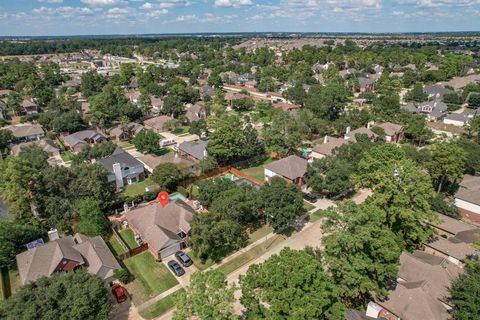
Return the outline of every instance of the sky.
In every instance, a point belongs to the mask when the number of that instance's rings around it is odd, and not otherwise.
[[[0,36],[84,35],[127,34],[225,32],[411,32],[458,31],[480,31],[480,0],[0,0]]]

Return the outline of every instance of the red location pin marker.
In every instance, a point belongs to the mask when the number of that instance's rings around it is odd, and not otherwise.
[[[170,197],[168,193],[164,191],[163,191],[159,193],[157,197],[158,200],[162,206],[163,207],[165,207],[168,202]]]

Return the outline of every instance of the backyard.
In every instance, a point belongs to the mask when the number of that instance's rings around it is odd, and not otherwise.
[[[272,158],[267,158],[267,159],[259,163],[255,164],[255,166],[240,171],[258,180],[263,182],[265,181],[264,176],[264,166],[274,161],[274,159]]]
[[[106,242],[106,243],[109,248],[113,253],[116,256],[118,256],[126,252],[126,251],[120,243],[119,241],[113,233],[112,234],[108,239]]]
[[[145,251],[133,257],[124,260],[125,266],[134,277],[134,280],[126,285],[128,291],[133,301],[137,306],[159,294],[173,287],[178,284],[178,282],[166,267],[161,262],[157,262],[149,251]]]
[[[125,186],[124,190],[122,192],[124,196],[130,197],[134,197],[140,195],[145,194],[146,192],[145,188],[155,184],[150,178],[146,178],[146,179],[140,182]]]
[[[133,230],[132,230],[128,228],[119,232],[119,234],[124,243],[126,244],[129,249],[133,249],[139,246],[135,240],[135,236]]]

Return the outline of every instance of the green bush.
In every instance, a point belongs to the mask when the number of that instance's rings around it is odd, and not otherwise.
[[[126,284],[131,280],[131,275],[127,269],[121,269],[119,270],[115,270],[114,273],[114,277],[123,283]]]
[[[445,197],[439,194],[437,194],[437,196],[433,198],[430,202],[430,205],[433,211],[446,215],[453,218],[458,218],[459,216],[458,210],[453,204],[448,202],[445,198]]]

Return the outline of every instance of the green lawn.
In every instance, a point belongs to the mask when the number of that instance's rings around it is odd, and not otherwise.
[[[178,284],[177,280],[175,278],[170,272],[165,265],[160,262],[157,262],[149,251],[146,251],[123,261],[130,273],[134,276],[135,280],[126,285],[127,289],[131,296],[133,301],[137,306],[146,301]]]
[[[208,268],[214,264],[215,262],[209,259],[203,263],[202,263],[201,259],[192,254],[189,254],[189,256],[192,260],[194,264],[200,272]]]
[[[262,227],[250,233],[249,231],[249,243],[252,243],[264,237],[272,232],[273,232],[273,228],[269,225],[263,225]]]
[[[1,276],[0,280],[3,285],[0,285],[0,301],[2,301],[5,294],[9,296],[13,295],[21,286],[21,282],[18,270],[15,268],[13,268],[9,270],[3,268],[1,272]],[[3,286],[5,286],[6,292],[2,292]]]
[[[181,293],[185,291],[183,288],[179,290],[158,301],[154,304],[151,306],[140,312],[140,315],[144,318],[149,320],[160,316],[175,306],[175,298]]]
[[[324,213],[325,211],[320,209],[320,210],[315,211],[315,212],[310,215],[310,221],[313,222],[318,220],[323,217],[324,217]]]
[[[285,240],[285,236],[278,235],[265,241],[233,259],[227,262],[216,269],[217,270],[227,275],[236,270],[242,266],[250,261],[255,259],[264,253],[269,249]]]
[[[149,186],[154,185],[154,183],[150,178],[146,178],[146,179],[140,182],[125,186],[124,190],[122,191],[123,195],[127,196],[128,197],[133,197],[139,195],[145,194],[146,193],[145,188]]]
[[[267,158],[266,160],[260,163],[256,164],[256,166],[248,168],[248,169],[241,170],[241,171],[250,176],[260,181],[265,181],[264,174],[264,166],[274,161],[272,158]]]
[[[121,254],[125,252],[125,250],[121,245],[115,236],[112,234],[108,240],[106,242],[107,245],[112,252],[115,256],[119,256]]]
[[[73,158],[75,154],[73,152],[69,151],[65,151],[61,153],[61,157],[64,162],[72,161]]]
[[[135,240],[134,231],[128,228],[119,232],[121,238],[130,250],[131,249],[138,247],[138,245],[136,241]]]
[[[304,208],[308,211],[309,211],[315,208],[316,207],[312,204],[306,201],[304,201]]]
[[[185,127],[181,127],[174,130],[173,133],[178,136],[188,134],[189,132],[189,127],[187,126]]]
[[[119,147],[124,148],[129,148],[134,146],[133,144],[128,141],[119,141],[115,140],[114,143],[118,145]]]

